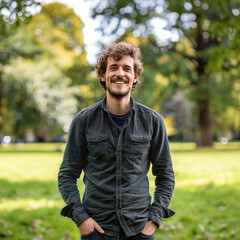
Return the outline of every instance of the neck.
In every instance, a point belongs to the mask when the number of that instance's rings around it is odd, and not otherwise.
[[[130,94],[122,98],[118,98],[114,97],[110,94],[107,91],[106,100],[106,106],[109,112],[110,112],[115,115],[123,115],[127,113],[130,109],[131,107]]]

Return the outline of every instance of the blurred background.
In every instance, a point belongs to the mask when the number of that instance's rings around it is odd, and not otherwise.
[[[81,109],[102,99],[105,93],[99,85],[94,69],[98,53],[102,50],[104,46],[114,41],[126,41],[139,46],[142,52],[145,69],[138,90],[133,93],[135,100],[139,101],[159,112],[164,116],[170,140],[179,141],[191,141],[196,142],[198,146],[212,146],[214,141],[238,141],[240,137],[240,88],[239,73],[240,69],[239,36],[239,4],[238,0],[192,1],[166,1],[162,0],[140,1],[86,1],[88,0],[57,2],[19,1],[1,0],[0,53],[0,137],[4,145],[10,142],[63,141],[71,120],[75,113]]]
[[[238,0],[131,0],[127,1],[119,0],[38,1],[32,0],[0,0],[0,205],[0,238],[13,239],[59,239],[63,240],[79,238],[77,230],[71,223],[59,216],[59,209],[64,206],[56,187],[56,175],[60,164],[69,126],[74,115],[81,109],[101,100],[105,95],[105,91],[101,88],[94,69],[97,56],[105,46],[115,41],[125,41],[137,45],[141,49],[144,65],[144,72],[136,89],[132,94],[134,99],[161,113],[166,125],[175,164],[178,187],[174,196],[173,207],[180,212],[178,216],[162,225],[162,230],[156,239],[240,239],[239,230],[239,222],[240,212],[236,211],[239,194],[240,123],[240,5]],[[213,217],[209,217],[208,212],[214,213]],[[16,230],[22,234],[16,236]],[[203,206],[209,205],[205,210]]]

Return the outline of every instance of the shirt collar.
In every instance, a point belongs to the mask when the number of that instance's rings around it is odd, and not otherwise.
[[[132,97],[131,95],[130,99],[131,103],[131,107],[129,111],[130,113],[131,116],[132,114],[131,113],[136,111],[136,104],[133,98]],[[106,105],[106,95],[102,101],[102,105],[101,106],[103,111],[108,112]]]

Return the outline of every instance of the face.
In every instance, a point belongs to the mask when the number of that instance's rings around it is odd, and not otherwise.
[[[116,98],[122,98],[126,96],[130,96],[131,94],[133,83],[136,83],[138,78],[134,71],[134,61],[132,57],[128,55],[127,55],[123,57],[118,61],[116,61],[112,58],[108,58],[107,66],[106,71],[101,77],[101,81],[105,82],[105,85],[107,93]]]

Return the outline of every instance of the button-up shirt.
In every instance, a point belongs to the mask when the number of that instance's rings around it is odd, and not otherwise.
[[[161,219],[172,216],[174,212],[168,208],[174,188],[175,182],[167,135],[163,120],[160,114],[145,106],[136,102],[131,97],[131,109],[120,133],[118,131],[106,107],[106,99],[80,111],[74,118],[71,124],[63,159],[58,176],[58,184],[60,192],[67,205],[62,209],[61,214],[70,218],[79,226],[81,222],[90,217],[94,219],[103,229],[107,235],[113,236],[117,236],[123,231],[128,236],[136,235],[142,230],[148,220],[152,220],[156,225],[160,225]],[[149,187],[148,172],[150,168],[150,164],[152,164],[152,172],[155,177],[155,185],[154,200],[151,202],[151,196],[149,192]],[[85,185],[85,189],[82,201],[79,193],[77,185],[77,180],[80,176],[83,170],[84,174],[83,180]]]

